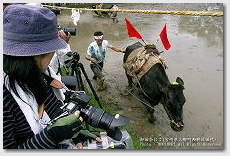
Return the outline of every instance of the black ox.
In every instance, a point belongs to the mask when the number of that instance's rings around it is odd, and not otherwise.
[[[183,118],[183,106],[186,101],[183,92],[184,88],[184,84],[183,80],[179,77],[177,77],[176,82],[177,83],[170,83],[170,82],[163,66],[159,63],[153,65],[147,73],[145,73],[139,81],[139,85],[137,85],[139,96],[142,102],[146,103],[152,107],[147,107],[148,112],[150,113],[150,117],[154,117],[153,115],[154,111],[153,107],[159,104],[160,103],[162,104],[167,114],[170,121],[170,125],[173,130],[176,131],[182,131],[184,127]],[[138,48],[143,45],[139,42],[127,47],[125,53],[123,60],[124,64],[125,63],[128,57],[132,52],[134,50]],[[127,75],[129,87],[132,87],[133,83],[132,78],[126,73],[126,77]]]

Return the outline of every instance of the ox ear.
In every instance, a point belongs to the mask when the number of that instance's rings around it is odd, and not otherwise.
[[[179,77],[177,77],[176,80],[176,82],[182,85],[183,87],[184,83],[183,80]]]

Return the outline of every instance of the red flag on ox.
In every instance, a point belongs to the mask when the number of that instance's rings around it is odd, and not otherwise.
[[[142,39],[142,37],[139,32],[135,29],[127,18],[125,18],[126,24],[127,29],[129,37],[135,37],[139,39]]]
[[[166,28],[166,23],[162,30],[160,34],[160,37],[163,45],[166,50],[170,49],[171,46],[168,40]]]

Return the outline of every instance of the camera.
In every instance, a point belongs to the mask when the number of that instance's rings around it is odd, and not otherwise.
[[[121,115],[117,114],[114,116],[105,112],[105,111],[99,108],[88,105],[91,99],[86,94],[84,91],[75,91],[69,90],[71,91],[67,91],[63,94],[65,94],[66,98],[64,102],[66,104],[62,107],[64,114],[60,115],[61,117],[65,115],[71,114],[78,110],[80,111],[80,116],[82,116],[85,122],[92,126],[92,127],[104,129],[107,133],[107,135],[114,139],[115,140],[121,140],[123,136],[122,131],[118,128],[121,126],[127,125],[130,119],[126,117]]]
[[[58,30],[63,30],[67,36],[68,35],[68,31],[71,35],[76,36],[76,28],[70,27],[64,27],[58,26]]]
[[[68,68],[69,66],[70,68],[71,64],[73,64],[73,61],[78,62],[80,60],[80,56],[78,52],[76,51],[72,51],[67,53],[66,52],[66,56],[67,56],[71,59],[69,59],[64,62]]]

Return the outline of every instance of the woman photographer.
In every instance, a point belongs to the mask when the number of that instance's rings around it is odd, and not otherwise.
[[[3,65],[4,75],[3,98],[3,149],[37,149],[60,148],[76,148],[69,140],[80,132],[82,128],[82,119],[79,111],[65,117],[59,119],[51,125],[47,124],[53,119],[62,113],[61,106],[64,95],[61,90],[63,85],[53,71],[48,66],[56,50],[61,49],[66,47],[66,42],[59,37],[58,38],[57,22],[55,14],[47,8],[27,5],[11,5],[4,8],[3,21],[3,28],[4,32],[3,39]]]

